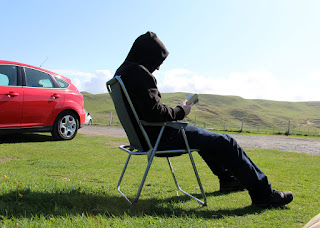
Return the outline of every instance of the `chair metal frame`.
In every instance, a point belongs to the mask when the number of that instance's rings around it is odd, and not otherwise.
[[[167,161],[174,180],[176,186],[178,190],[190,197],[194,199],[202,205],[207,206],[207,201],[205,193],[199,177],[198,172],[192,155],[192,151],[198,151],[194,149],[190,149],[189,145],[185,131],[185,127],[189,124],[187,123],[174,121],[162,122],[158,123],[152,122],[147,122],[139,119],[129,95],[123,82],[120,76],[116,76],[108,81],[107,86],[108,91],[111,96],[119,116],[116,103],[113,96],[112,86],[116,83],[119,83],[122,91],[129,105],[134,116],[135,121],[137,122],[145,141],[148,145],[149,149],[148,151],[144,151],[131,145],[120,145],[119,148],[124,151],[128,153],[128,156],[120,177],[117,187],[117,189],[124,198],[131,204],[135,204],[139,198],[144,184],[153,160],[155,156],[160,155],[167,158]],[[187,154],[188,154],[200,189],[203,197],[203,201],[181,189],[176,178],[171,162],[169,157],[174,156],[177,154]],[[147,155],[148,159],[148,164],[145,171],[141,182],[135,197],[132,202],[121,190],[120,186],[124,175],[132,155]],[[171,127],[179,130],[181,133],[185,142],[185,149],[175,150],[170,150],[158,151],[158,148],[161,138],[166,127]],[[161,129],[154,146],[152,145],[145,129],[144,126],[154,126],[161,127]],[[130,140],[128,133],[126,132],[129,139]],[[120,122],[122,122],[120,118]]]

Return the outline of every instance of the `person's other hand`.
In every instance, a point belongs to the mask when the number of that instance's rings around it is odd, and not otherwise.
[[[184,102],[179,105],[184,109],[185,115],[186,117],[191,111],[191,110],[193,103],[189,105],[185,102],[188,102],[185,100]]]

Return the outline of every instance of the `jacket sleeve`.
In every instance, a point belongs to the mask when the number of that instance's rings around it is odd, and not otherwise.
[[[150,115],[145,115],[145,117],[146,121],[157,122],[181,120],[185,117],[185,113],[182,107],[181,106],[177,106],[173,108],[172,108],[160,102],[161,96],[156,86],[155,88],[150,88],[148,91],[149,96],[149,100],[150,101],[146,102],[145,108],[148,110],[151,110]]]
[[[134,77],[127,78],[126,86],[139,117],[143,120],[151,122],[160,122],[169,121],[182,120],[185,116],[185,112],[181,106],[177,106],[173,108],[169,107],[161,102],[161,95],[158,90],[156,80],[153,75],[142,66],[140,66],[139,73],[134,74]]]

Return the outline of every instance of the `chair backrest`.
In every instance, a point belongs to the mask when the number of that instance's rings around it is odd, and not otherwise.
[[[131,146],[140,151],[145,151],[151,149],[151,145],[150,141],[143,128],[141,124],[139,124],[139,119],[128,93],[122,80],[120,76],[116,76],[108,81],[106,85],[110,95],[111,95],[118,117],[126,133],[129,140]]]

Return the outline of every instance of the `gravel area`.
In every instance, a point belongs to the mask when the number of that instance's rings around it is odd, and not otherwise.
[[[235,138],[242,147],[249,147],[258,148],[273,149],[278,150],[295,152],[304,153],[315,155],[320,155],[320,139],[316,138],[303,138],[283,136],[246,135],[235,135],[230,134]],[[101,135],[114,137],[121,138],[126,138],[126,135],[123,129],[119,127],[101,126],[92,126],[85,125],[83,128],[79,129],[79,133],[84,134],[90,136],[94,136]]]
[[[297,137],[279,136],[257,135],[232,135],[238,142],[241,146],[245,147],[262,148],[278,150],[295,152],[311,154],[316,155],[320,155],[320,139],[316,138],[301,138]]]
[[[101,135],[119,138],[125,138],[127,137],[125,131],[120,127],[102,126],[89,125],[85,125],[77,131],[80,133],[84,134],[88,136],[97,136]]]

